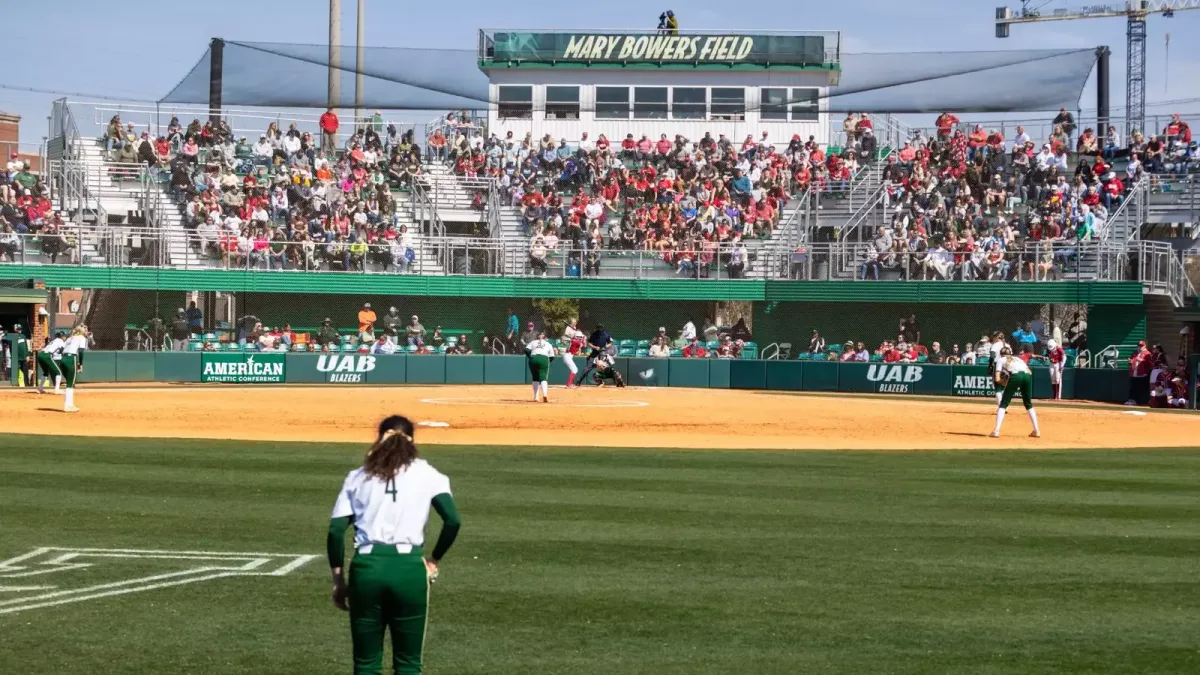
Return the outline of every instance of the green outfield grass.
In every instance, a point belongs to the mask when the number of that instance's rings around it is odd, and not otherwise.
[[[877,673],[1200,673],[1200,451],[861,453],[783,453],[427,447],[427,458],[450,476],[465,525],[435,587],[427,649],[428,672],[445,675],[538,673],[547,675]],[[315,554],[322,556],[286,576],[227,578],[3,614],[20,597],[190,569],[193,561],[110,558],[87,568],[0,580],[0,586],[53,585],[55,590],[0,592],[0,672],[17,674],[349,673],[347,618],[330,606],[323,550],[329,509],[345,472],[357,465],[362,447],[332,445],[0,436],[0,560],[43,546]]]

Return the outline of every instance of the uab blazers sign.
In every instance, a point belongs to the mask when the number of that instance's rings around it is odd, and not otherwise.
[[[913,386],[922,380],[924,367],[911,365],[871,364],[868,369],[867,379],[874,384],[874,391],[878,393],[914,393]]]
[[[322,354],[317,360],[317,371],[328,374],[328,383],[363,383],[366,374],[374,370],[376,366],[376,356],[345,354],[337,355]]]

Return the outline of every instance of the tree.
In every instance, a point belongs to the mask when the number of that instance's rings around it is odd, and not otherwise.
[[[542,316],[545,323],[545,328],[548,337],[553,338],[561,334],[570,319],[578,318],[580,310],[579,300],[564,298],[533,299],[533,307]]]

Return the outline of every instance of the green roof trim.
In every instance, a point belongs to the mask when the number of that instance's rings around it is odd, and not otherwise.
[[[479,68],[484,69],[551,69],[640,70],[708,70],[731,71],[841,71],[840,63],[831,63],[807,65],[740,63],[686,63],[664,62],[588,62],[568,61],[546,62],[485,60],[479,60]]]
[[[49,288],[98,288],[136,290],[225,291],[273,293],[370,294],[442,297],[561,297],[585,299],[790,301],[829,302],[873,302],[1005,304],[1026,303],[1142,305],[1142,285],[1137,282],[1071,282],[1035,283],[914,281],[910,282],[641,279],[556,279],[527,277],[435,276],[228,270],[195,270],[41,265],[33,269],[16,265],[0,265],[0,279],[41,278]]]

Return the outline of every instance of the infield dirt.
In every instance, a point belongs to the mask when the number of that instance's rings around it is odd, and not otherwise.
[[[376,423],[387,414],[403,414],[416,421],[450,425],[422,428],[417,437],[420,443],[468,445],[538,445],[542,446],[812,450],[920,450],[1021,448],[1038,449],[1195,447],[1200,415],[1141,414],[1118,407],[1086,409],[1049,404],[1037,405],[1043,436],[1039,439],[1026,437],[1032,427],[1020,404],[1010,407],[1001,439],[987,438],[994,421],[994,405],[985,401],[901,400],[873,397],[817,397],[750,391],[635,388],[552,389],[550,404],[534,403],[528,386],[357,387],[235,386],[98,387],[77,390],[78,414],[63,414],[61,397],[17,389],[0,393],[0,429],[9,433],[86,436],[188,438],[369,443]]]

